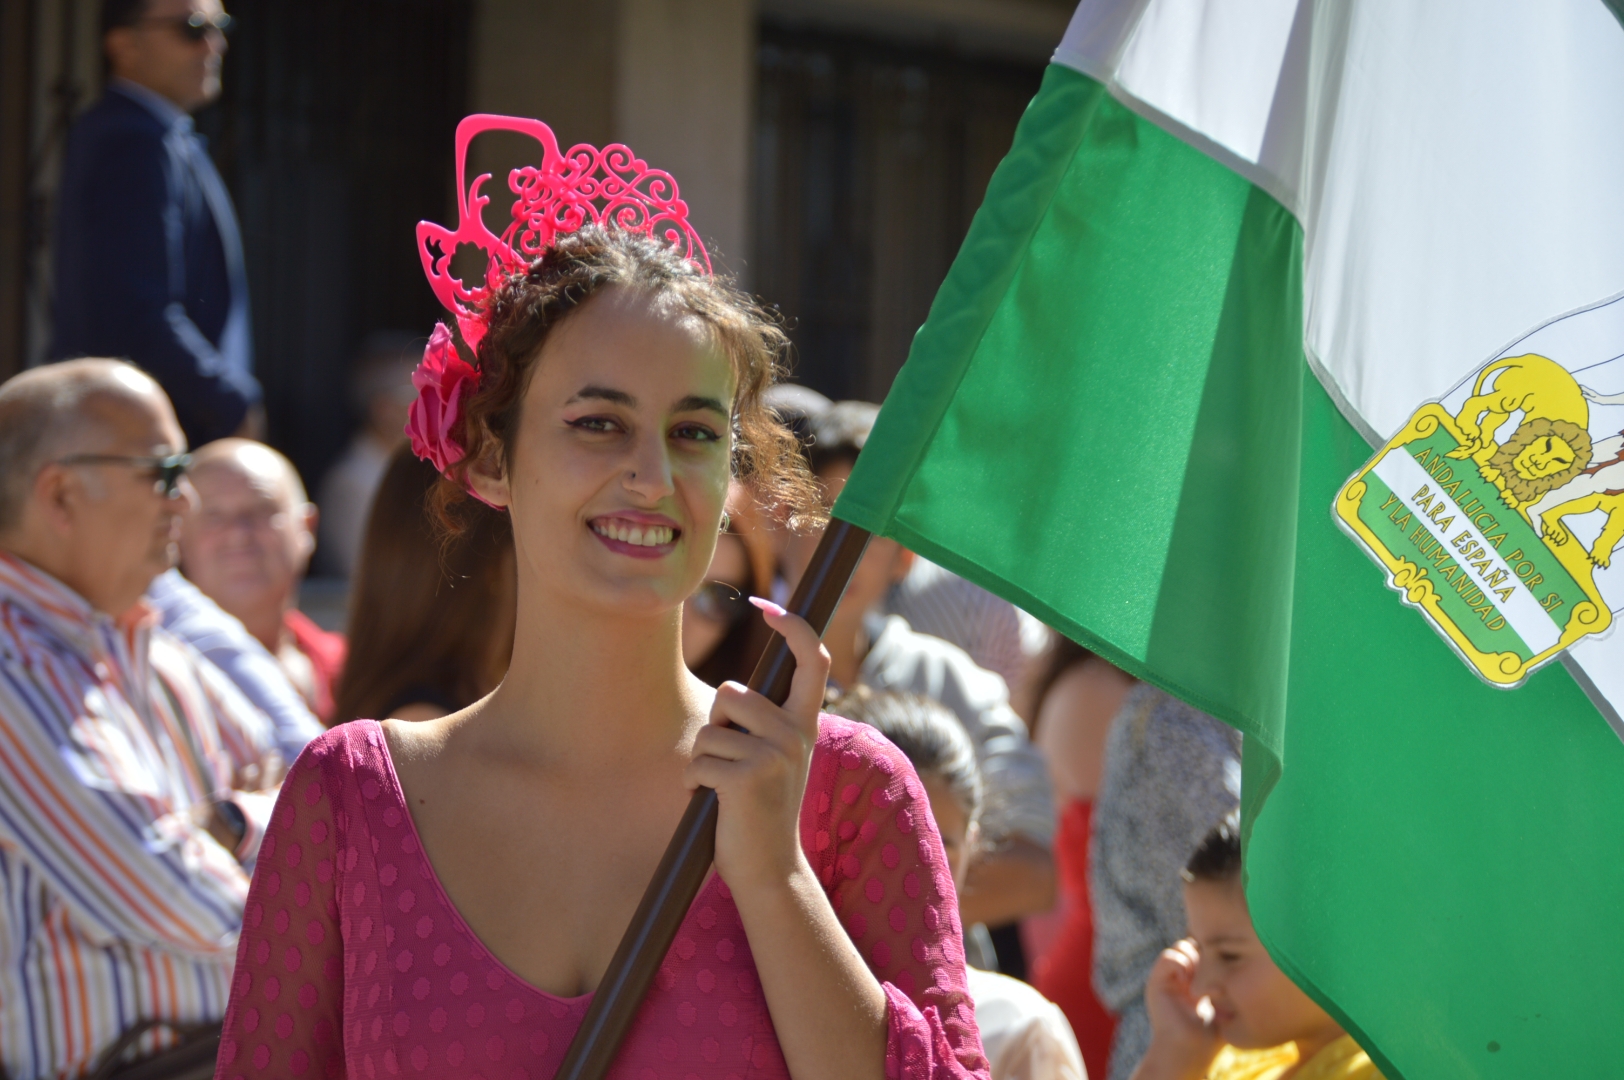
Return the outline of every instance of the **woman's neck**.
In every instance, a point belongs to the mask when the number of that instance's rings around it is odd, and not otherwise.
[[[586,610],[554,599],[525,597],[521,592],[511,665],[501,685],[480,709],[481,728],[519,754],[558,763],[586,765],[599,760],[626,762],[686,746],[710,707],[706,693],[681,662],[680,609],[654,616],[636,617]]]

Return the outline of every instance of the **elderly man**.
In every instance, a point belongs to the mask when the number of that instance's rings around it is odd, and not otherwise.
[[[168,401],[154,380],[125,362],[86,359],[34,369],[0,385],[0,1067],[13,1080],[82,1075],[125,1037],[160,1021],[171,1026],[130,1042],[127,1055],[210,1056],[208,1026],[223,1016],[249,879],[243,864],[255,855],[282,766],[270,725],[217,669],[160,628],[142,593],[173,562],[180,517],[187,505],[185,442]]]
[[[253,375],[247,280],[240,236],[230,197],[193,127],[190,113],[218,97],[228,18],[217,0],[102,0],[102,44],[110,74],[105,95],[77,121],[66,142],[55,234],[52,358],[92,355],[126,357],[154,375],[166,390],[193,446],[233,433],[256,435],[262,428],[261,390]]]
[[[294,606],[313,549],[317,514],[292,463],[267,445],[243,439],[224,439],[201,448],[194,457],[190,477],[198,496],[198,509],[184,522],[181,540],[182,571],[205,595],[242,622],[250,634],[271,652],[317,717],[330,721],[333,707],[332,690],[344,662],[345,644],[341,635],[324,631]]]
[[[275,657],[236,618],[222,609],[175,568],[156,577],[145,598],[158,612],[164,628],[197,650],[232,680],[247,699],[271,720],[284,761],[293,762],[308,743],[325,729]]]

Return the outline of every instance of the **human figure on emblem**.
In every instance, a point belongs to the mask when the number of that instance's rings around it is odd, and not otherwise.
[[[829,660],[809,625],[766,600],[755,601],[798,663],[783,707],[733,682],[712,690],[682,663],[681,605],[706,579],[735,470],[783,506],[816,515],[816,495],[790,435],[762,402],[788,342],[756,304],[713,275],[671,181],[621,147],[558,149],[550,130],[533,121],[474,116],[458,128],[459,154],[480,129],[520,131],[542,142],[542,164],[511,172],[514,224],[500,239],[483,230],[481,178],[463,190],[459,231],[419,226],[424,262],[478,366],[465,362],[447,327],[437,327],[418,373],[409,429],[414,450],[442,471],[429,503],[452,544],[471,499],[503,511],[511,521],[518,591],[512,662],[505,680],[483,700],[438,719],[348,722],[317,738],[288,775],[252,888],[219,1061],[218,1077],[425,1075],[554,1075],[694,788],[706,785],[720,795],[714,871],[690,909],[609,1075],[944,1080],[988,1075],[966,982],[953,882],[924,788],[904,755],[868,727],[820,714]],[[482,246],[493,260],[484,284],[472,289],[445,276],[451,254],[465,242]]]
[[[1585,553],[1596,568],[1607,569],[1618,546],[1624,542],[1624,431],[1616,435],[1595,442],[1590,466],[1569,482],[1548,492],[1539,502],[1528,508],[1530,519],[1538,522],[1544,536],[1561,555],[1570,543]],[[1607,515],[1600,531],[1587,549],[1575,541],[1570,529],[1563,519],[1569,516],[1582,516],[1598,509]],[[1587,397],[1600,404],[1624,404],[1624,394],[1605,397],[1587,392]]]

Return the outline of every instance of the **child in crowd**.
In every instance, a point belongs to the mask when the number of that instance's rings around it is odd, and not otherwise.
[[[1149,1049],[1133,1075],[1134,1080],[1381,1080],[1381,1074],[1351,1036],[1281,972],[1255,935],[1241,882],[1241,853],[1238,814],[1233,811],[1207,835],[1182,874],[1191,936],[1163,952],[1151,972],[1144,996],[1153,1030]]]
[[[936,702],[913,694],[873,691],[861,685],[829,706],[830,712],[874,726],[909,759],[918,774],[940,834],[955,887],[962,887],[975,852],[983,790],[974,747],[951,711]],[[998,973],[967,966],[968,988],[973,1000],[983,1048],[991,1064],[991,1080],[1086,1080],[1087,1075],[1076,1040],[1062,1011],[1027,984]]]

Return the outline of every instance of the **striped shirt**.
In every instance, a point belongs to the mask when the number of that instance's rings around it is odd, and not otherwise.
[[[1039,621],[998,596],[920,556],[907,576],[891,588],[882,605],[883,612],[902,616],[916,632],[939,638],[963,649],[978,666],[1001,675],[1013,696],[1021,691],[1029,662],[1048,646],[1049,635]]]
[[[142,1020],[211,1021],[223,1017],[249,876],[238,860],[256,851],[275,792],[254,791],[282,771],[273,729],[224,676],[191,648],[158,627],[156,612],[142,604],[115,622],[53,577],[0,551],[0,1065],[12,1080],[82,1075],[123,1031]],[[241,850],[222,849],[195,820],[219,797],[237,801],[251,824]]]

